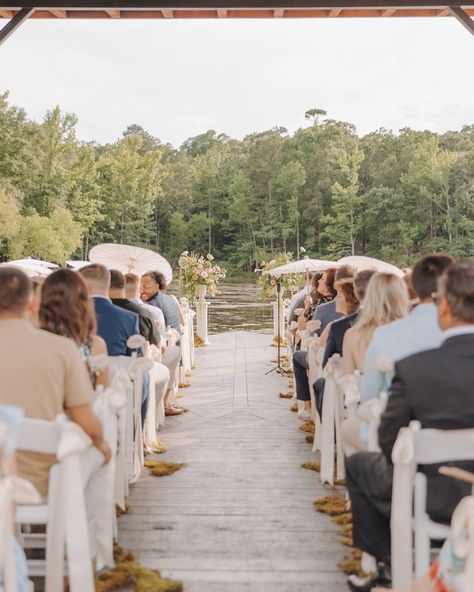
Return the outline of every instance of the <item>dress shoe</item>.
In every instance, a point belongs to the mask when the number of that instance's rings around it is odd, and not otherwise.
[[[377,572],[365,578],[361,578],[354,575],[349,576],[348,581],[348,586],[352,592],[371,592],[372,589],[376,587],[382,587],[391,588],[391,576],[390,569],[383,563],[379,562],[377,565]]]
[[[298,418],[304,421],[310,421],[311,419],[311,414],[309,410],[302,409],[297,413]]]

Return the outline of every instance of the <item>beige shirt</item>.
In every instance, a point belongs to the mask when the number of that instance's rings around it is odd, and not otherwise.
[[[91,402],[92,394],[91,384],[83,361],[76,345],[72,340],[35,328],[27,320],[16,319],[12,320],[0,320],[0,404],[16,405],[24,410],[25,416],[40,419],[51,420],[69,408],[86,404]],[[29,480],[37,487],[41,494],[46,495],[49,470],[55,459],[49,455],[17,452],[18,474]]]

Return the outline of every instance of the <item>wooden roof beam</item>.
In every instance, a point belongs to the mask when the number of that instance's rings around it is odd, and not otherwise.
[[[459,7],[449,6],[448,9],[453,16],[474,36],[474,21],[463,9]]]
[[[18,11],[0,31],[0,45],[5,42],[10,35],[12,35],[15,30],[34,12],[35,8],[23,8]]]

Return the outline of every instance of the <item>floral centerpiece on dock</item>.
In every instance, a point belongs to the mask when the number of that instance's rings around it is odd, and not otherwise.
[[[199,296],[203,296],[207,293],[214,297],[218,292],[218,285],[220,281],[226,277],[226,270],[220,267],[214,263],[214,257],[209,252],[206,257],[192,252],[184,251],[180,256],[178,261],[180,282],[180,286],[185,295],[192,301]]]
[[[292,252],[283,252],[277,254],[269,261],[263,260],[260,265],[259,269],[255,271],[261,272],[257,282],[260,288],[260,293],[262,300],[267,300],[275,297],[276,291],[277,279],[269,273],[262,273],[268,271],[276,267],[283,265],[292,261]],[[300,274],[285,274],[280,277],[282,296],[285,291],[293,293],[299,289],[304,277]]]

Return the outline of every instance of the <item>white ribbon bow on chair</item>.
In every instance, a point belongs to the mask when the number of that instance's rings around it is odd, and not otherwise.
[[[99,395],[94,404],[94,410],[103,423],[104,437],[111,450],[111,459],[108,465],[101,468],[100,495],[97,500],[98,508],[94,534],[95,549],[97,554],[97,569],[101,569],[105,566],[114,567],[113,544],[115,520],[115,480],[117,460],[117,451],[119,415],[125,406],[126,400],[125,392],[111,388]]]
[[[413,548],[412,535],[412,503],[413,479],[416,467],[414,462],[415,452],[414,433],[409,427],[401,428],[392,451],[392,461],[394,466],[393,477],[393,486],[391,509],[391,551],[393,584],[396,588],[408,586],[413,581],[413,567],[412,552]]]
[[[63,590],[64,559],[63,548],[66,540],[68,562],[69,584],[71,592],[94,592],[94,586],[87,520],[84,496],[84,487],[81,471],[80,454],[87,450],[93,442],[76,423],[67,420],[65,416],[58,416],[57,420],[61,423],[62,434],[57,452],[57,457],[59,461],[60,483],[60,491],[57,499],[52,500],[51,508],[54,513],[54,527],[48,538],[46,578],[46,590],[50,591]]]

